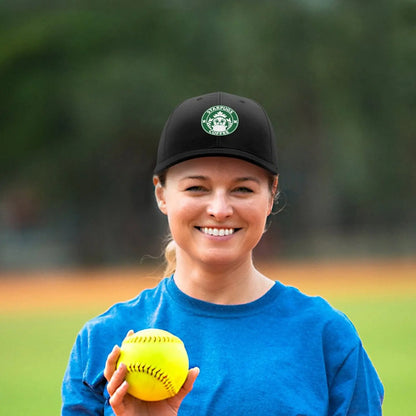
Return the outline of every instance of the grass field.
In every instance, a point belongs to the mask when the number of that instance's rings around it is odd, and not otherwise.
[[[78,272],[54,273],[55,278],[51,279],[50,273],[25,276],[9,275],[0,279],[0,392],[1,414],[17,416],[38,415],[46,416],[60,414],[60,386],[70,350],[77,332],[86,320],[99,313],[112,303],[134,296],[137,291],[157,283],[154,278],[141,278],[142,272],[135,270],[108,270],[80,276]],[[414,396],[416,389],[416,264],[407,262],[389,266],[385,264],[291,265],[268,266],[269,274],[287,284],[291,284],[310,294],[320,294],[348,315],[357,327],[366,348],[382,379],[386,394],[383,412],[384,416],[414,416],[416,412]]]

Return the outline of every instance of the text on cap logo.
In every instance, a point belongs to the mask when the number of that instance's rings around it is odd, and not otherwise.
[[[237,113],[231,108],[227,106],[221,105],[217,105],[209,108],[204,112],[201,118],[201,125],[204,131],[212,135],[219,136],[229,135],[234,132],[237,128],[239,123],[239,119]]]

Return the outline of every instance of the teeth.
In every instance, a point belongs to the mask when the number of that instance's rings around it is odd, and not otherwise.
[[[234,233],[234,229],[230,228],[231,229],[226,229],[220,228],[222,229],[214,228],[202,227],[201,230],[204,233],[209,235],[218,236],[225,236],[230,235]]]

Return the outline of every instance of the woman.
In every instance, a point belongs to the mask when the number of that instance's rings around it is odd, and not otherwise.
[[[257,270],[252,263],[252,251],[261,238],[278,189],[277,154],[273,129],[264,109],[252,100],[225,93],[212,93],[187,100],[176,108],[166,123],[160,140],[154,178],[155,194],[159,208],[167,217],[172,237],[167,249],[171,273],[156,288],[145,291],[134,299],[115,305],[102,315],[87,323],[81,331],[73,348],[63,384],[63,414],[148,415],[287,415],[300,416],[381,415],[383,387],[351,322],[321,298],[305,296],[296,289],[271,280]],[[183,387],[175,397],[164,401],[148,403],[134,398],[127,393],[126,368],[122,365],[116,370],[119,345],[129,330],[137,331],[146,328],[158,328],[170,331],[183,340],[189,354],[191,370]]]

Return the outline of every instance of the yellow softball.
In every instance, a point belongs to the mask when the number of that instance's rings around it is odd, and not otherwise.
[[[126,380],[129,385],[128,392],[135,397],[147,401],[157,401],[166,399],[177,394],[187,377],[189,365],[189,359],[184,344],[181,339],[167,331],[156,329],[145,329],[126,337],[122,343],[120,354],[117,364],[117,369],[121,363],[125,363],[127,370]]]

